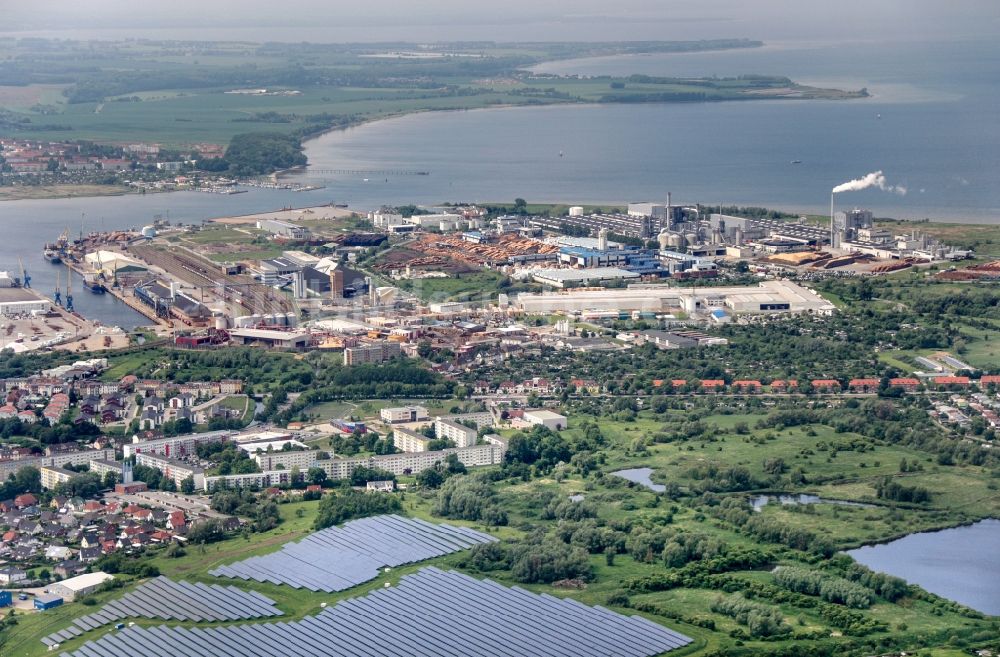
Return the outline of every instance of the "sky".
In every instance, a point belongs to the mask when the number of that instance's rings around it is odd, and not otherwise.
[[[88,38],[116,38],[127,37],[335,42],[492,40],[497,41],[686,39],[743,37],[767,40],[890,40],[978,38],[1000,34],[1000,2],[996,0],[643,0],[509,0],[489,3],[475,0],[368,0],[363,3],[334,0],[197,0],[44,0],[40,2],[0,0],[0,32]]]

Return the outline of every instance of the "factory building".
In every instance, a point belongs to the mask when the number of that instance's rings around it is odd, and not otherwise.
[[[301,271],[303,267],[302,264],[290,258],[282,257],[259,261],[257,268],[257,275],[264,285],[273,286]]]
[[[406,225],[406,221],[401,214],[384,211],[368,212],[368,218],[372,223],[375,228],[382,229],[388,229],[394,227]]]
[[[100,250],[92,253],[85,254],[84,259],[86,263],[92,267],[95,272],[102,273],[109,278],[113,278],[119,274],[136,273],[146,272],[148,269],[143,263],[119,253],[111,251]]]
[[[153,310],[157,316],[164,318],[175,317],[189,324],[202,322],[209,318],[211,313],[207,307],[189,296],[177,290],[174,284],[169,286],[158,281],[152,281],[134,287],[134,295],[136,299]]]
[[[537,410],[526,410],[523,414],[523,419],[530,424],[544,426],[553,431],[559,431],[567,427],[567,417],[551,411],[543,409]]]
[[[49,585],[49,593],[60,597],[66,602],[72,602],[95,591],[106,582],[114,579],[113,575],[99,571],[84,574],[57,582]]]
[[[233,344],[253,345],[284,349],[300,350],[305,348],[310,344],[311,338],[309,332],[295,331],[285,331],[268,329],[238,328],[231,329],[229,334]]]
[[[264,230],[270,233],[275,237],[287,239],[303,240],[311,238],[311,233],[308,228],[280,220],[267,219],[258,221],[256,227],[261,230]]]
[[[16,287],[1,287],[0,292],[0,315],[9,317],[36,314],[44,314],[51,311],[51,302],[46,299],[41,299],[29,290]]]
[[[634,217],[649,217],[662,222],[667,218],[667,206],[664,204],[651,203],[645,202],[643,203],[629,203],[627,207],[627,215]]]
[[[557,288],[561,288],[585,285],[607,281],[639,279],[641,274],[624,269],[615,267],[594,267],[587,269],[542,269],[534,271],[533,278],[537,282]]]
[[[656,236],[660,231],[660,221],[648,216],[631,216],[627,214],[593,214],[581,216],[544,217],[533,217],[528,220],[531,227],[558,232],[564,231],[566,227],[585,228],[595,235],[602,229],[614,234],[633,238],[650,239]]]
[[[657,285],[634,285],[621,289],[565,291],[560,293],[518,294],[514,302],[517,308],[529,313],[604,311],[648,311],[656,313],[682,310],[690,314],[707,313],[716,308],[724,308],[735,314],[745,313],[802,312],[833,313],[835,306],[811,290],[788,281],[774,280],[762,282],[757,286],[702,288],[686,288]]]

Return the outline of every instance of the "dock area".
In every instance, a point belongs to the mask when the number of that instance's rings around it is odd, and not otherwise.
[[[128,334],[117,327],[106,327],[90,321],[55,304],[49,299],[30,287],[0,288],[0,305],[5,311],[0,317],[0,351],[5,349],[18,353],[49,349],[75,351],[94,351],[127,347],[130,341]],[[22,306],[27,311],[18,312]]]

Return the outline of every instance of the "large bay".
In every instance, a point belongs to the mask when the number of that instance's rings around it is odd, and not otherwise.
[[[499,201],[522,197],[530,201],[615,203],[630,200],[664,200],[669,190],[676,202],[737,203],[827,213],[830,189],[838,183],[881,168],[892,183],[907,187],[905,197],[872,190],[839,197],[838,204],[866,206],[885,216],[990,222],[1000,219],[1000,122],[996,109],[1000,93],[993,83],[1000,71],[996,45],[982,42],[946,43],[848,43],[807,46],[785,43],[755,50],[709,53],[611,57],[562,61],[539,66],[536,70],[563,74],[618,75],[637,73],[661,76],[787,74],[802,82],[856,89],[867,86],[873,98],[847,101],[788,100],[691,104],[555,106],[410,115],[325,135],[309,143],[307,153],[314,169],[426,170],[430,176],[338,175],[307,173],[298,179],[329,185],[337,197],[359,206],[384,202]]]

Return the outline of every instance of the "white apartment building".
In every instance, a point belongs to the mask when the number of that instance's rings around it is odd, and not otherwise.
[[[406,453],[421,452],[427,452],[431,439],[419,433],[406,429],[400,427],[393,430],[393,443],[396,448]]]
[[[439,417],[435,422],[435,434],[438,439],[447,439],[453,441],[458,448],[470,447],[476,444],[478,433],[477,429],[463,425],[451,419]]]

